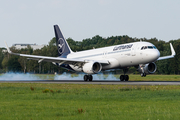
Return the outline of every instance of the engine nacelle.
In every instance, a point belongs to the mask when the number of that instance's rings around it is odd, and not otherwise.
[[[102,65],[100,63],[96,62],[88,62],[90,63],[85,63],[83,66],[83,72],[84,72],[88,74],[95,74],[101,71],[102,67]]]
[[[155,63],[153,62],[151,63],[149,63],[138,67],[138,71],[141,73],[152,74],[156,72],[157,67]]]

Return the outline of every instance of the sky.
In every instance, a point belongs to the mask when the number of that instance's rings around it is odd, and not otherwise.
[[[175,40],[180,38],[180,6],[180,0],[0,0],[0,47],[5,47],[4,41],[6,41],[9,47],[17,43],[26,43],[33,44],[35,43],[39,45],[46,44],[55,36],[54,32],[53,25],[58,24],[65,38],[71,38],[76,41],[81,41],[87,38],[91,38],[97,35],[99,35],[105,38],[113,36],[117,36],[126,35],[133,38],[156,38],[164,41]]]

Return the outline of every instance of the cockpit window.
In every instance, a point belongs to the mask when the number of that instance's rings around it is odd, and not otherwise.
[[[154,46],[153,47],[154,49],[158,49]]]
[[[153,49],[153,46],[148,46],[148,49]]]
[[[141,50],[150,49],[158,49],[154,46],[143,46],[141,49]]]

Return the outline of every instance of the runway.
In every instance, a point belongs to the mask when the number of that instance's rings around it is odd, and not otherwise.
[[[51,84],[88,84],[107,85],[105,84],[110,85],[180,85],[180,81],[130,81],[126,82],[122,81],[124,82],[120,81],[114,81],[102,80],[94,81],[88,82],[90,81],[74,80],[31,80],[33,81],[29,80],[24,81],[20,80],[22,81],[15,80],[17,81],[0,81],[0,83],[36,83]]]

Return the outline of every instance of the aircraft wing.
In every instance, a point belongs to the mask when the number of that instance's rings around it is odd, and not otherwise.
[[[171,58],[175,58],[174,57],[176,54],[174,49],[171,43],[170,42],[171,53],[173,53],[169,56],[160,57],[156,60],[159,61],[157,60],[162,60]]]
[[[59,65],[66,64],[70,64],[81,63],[85,63],[93,61],[98,62],[101,64],[109,64],[109,61],[107,60],[96,60],[80,59],[68,58],[52,57],[45,56],[29,55],[25,54],[13,53],[14,52],[10,51],[9,46],[8,48],[6,41],[5,43],[9,54],[11,54],[19,56],[27,57],[28,59],[37,60],[38,62],[39,63],[43,61],[55,63],[58,63]]]

